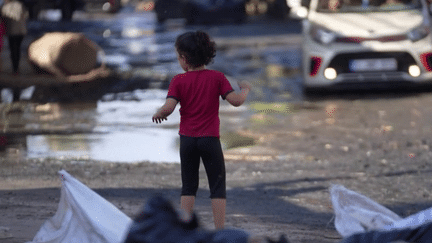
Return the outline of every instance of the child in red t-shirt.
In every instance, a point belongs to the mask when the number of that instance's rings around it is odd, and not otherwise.
[[[220,141],[219,99],[220,96],[236,107],[242,105],[246,99],[251,87],[249,83],[244,81],[239,83],[240,92],[235,92],[224,74],[220,72],[206,69],[206,66],[215,58],[216,48],[215,42],[211,40],[207,33],[200,31],[185,33],[177,37],[175,44],[178,61],[185,73],[176,75],[171,81],[165,103],[152,117],[153,122],[160,123],[168,117],[174,110],[177,104],[180,103],[180,116],[181,116],[179,133],[180,137],[180,151],[182,186],[181,201],[181,208],[190,215],[193,211],[198,184],[199,167],[201,158],[205,167],[209,183],[214,222],[216,229],[224,228],[225,218],[226,196],[226,178],[224,158]]]

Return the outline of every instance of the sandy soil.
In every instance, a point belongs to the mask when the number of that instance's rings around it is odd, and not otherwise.
[[[246,230],[254,235],[261,235],[277,238],[282,234],[286,235],[290,242],[337,242],[341,239],[334,227],[333,212],[328,189],[331,184],[341,184],[350,189],[359,192],[384,205],[403,217],[432,206],[431,182],[431,140],[432,96],[428,93],[407,93],[397,94],[379,94],[375,96],[356,98],[337,97],[285,106],[281,109],[281,104],[255,107],[254,113],[243,122],[238,122],[238,117],[244,117],[242,112],[223,112],[221,125],[224,134],[233,134],[245,143],[255,142],[252,146],[225,150],[227,173],[228,198],[227,203],[227,226]],[[180,180],[180,169],[178,164],[170,164],[145,162],[133,164],[107,163],[99,161],[64,161],[55,159],[25,160],[9,152],[0,159],[0,226],[7,227],[12,237],[0,241],[6,243],[16,243],[31,240],[44,221],[55,214],[60,194],[60,181],[56,172],[63,169],[94,190],[131,217],[137,214],[146,201],[156,193],[164,195],[171,200],[175,206],[179,206]],[[203,226],[212,229],[210,202],[205,175],[202,169],[196,211]]]

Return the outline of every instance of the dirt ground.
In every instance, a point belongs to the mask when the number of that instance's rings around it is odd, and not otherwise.
[[[334,228],[333,213],[329,192],[329,185],[339,184],[365,195],[404,217],[430,207],[432,203],[431,187],[432,127],[430,122],[432,117],[432,97],[430,92],[403,92],[391,93],[386,92],[370,95],[330,96],[296,104],[248,104],[253,112],[244,120],[244,111],[223,111],[221,123],[223,134],[228,134],[247,144],[253,141],[254,145],[225,150],[227,173],[227,205],[226,226],[245,230],[253,234],[278,238],[282,233],[292,242],[339,242],[341,238]],[[5,243],[21,243],[32,239],[44,221],[55,214],[60,194],[60,181],[56,172],[63,169],[94,190],[132,218],[137,214],[148,199],[156,194],[161,194],[171,200],[175,206],[179,207],[180,179],[180,169],[178,164],[144,162],[131,164],[121,163],[107,163],[100,161],[65,161],[57,159],[26,160],[9,151],[0,158],[0,227],[7,227],[12,237],[0,240]],[[196,212],[203,226],[213,230],[209,194],[205,174],[201,167],[200,189],[197,198]]]
[[[334,228],[333,211],[328,188],[333,184],[340,184],[349,189],[359,192],[392,210],[402,217],[407,216],[432,206],[431,180],[432,136],[432,96],[430,91],[405,92],[407,91],[365,93],[319,97],[295,104],[275,103],[265,104],[247,103],[248,110],[224,110],[221,114],[221,130],[224,137],[232,137],[230,146],[244,146],[225,150],[227,177],[227,205],[226,226],[246,230],[252,235],[268,236],[276,239],[283,233],[290,242],[317,242],[328,243],[339,242],[341,238]],[[0,243],[22,243],[32,239],[45,220],[53,216],[57,209],[60,197],[60,181],[57,172],[63,169],[108,200],[126,214],[133,218],[152,195],[161,194],[171,200],[175,206],[179,207],[180,183],[180,168],[178,164],[146,162],[136,163],[108,163],[101,161],[48,159],[24,159],[16,149],[0,153]],[[201,168],[200,189],[197,196],[196,211],[203,226],[213,230],[208,186],[203,168]],[[2,227],[7,227],[6,233],[2,233]]]

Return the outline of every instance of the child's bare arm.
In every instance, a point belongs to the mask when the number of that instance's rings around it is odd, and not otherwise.
[[[226,96],[226,100],[232,105],[236,107],[237,107],[243,104],[245,101],[251,89],[251,87],[250,83],[246,81],[241,81],[243,82],[239,82],[240,92],[232,92],[230,93]]]
[[[160,123],[164,120],[167,120],[167,118],[174,110],[178,102],[176,99],[171,98],[167,98],[165,104],[160,108],[157,111],[153,116],[152,119],[153,122]]]

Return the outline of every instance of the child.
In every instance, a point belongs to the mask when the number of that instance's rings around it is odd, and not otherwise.
[[[237,107],[243,104],[251,88],[249,82],[239,82],[240,92],[235,92],[223,73],[213,70],[206,69],[206,65],[212,61],[216,52],[216,45],[205,32],[197,31],[185,33],[177,37],[175,44],[178,61],[185,73],[176,75],[171,81],[165,103],[152,117],[153,122],[160,123],[172,113],[179,101],[180,103],[180,116],[181,116],[179,133],[180,137],[180,151],[182,186],[181,199],[181,208],[190,215],[192,214],[199,180],[198,173],[201,158],[205,167],[210,189],[210,195],[215,227],[219,229],[224,228],[226,200],[226,178],[224,158],[220,142],[219,97],[225,99],[232,105]]]
[[[18,74],[19,68],[19,64],[21,56],[21,46],[24,38],[27,33],[27,21],[29,14],[26,8],[22,2],[18,0],[5,0],[3,5],[0,10],[2,16],[5,21],[6,27],[6,33],[8,37],[13,70],[13,74]]]

